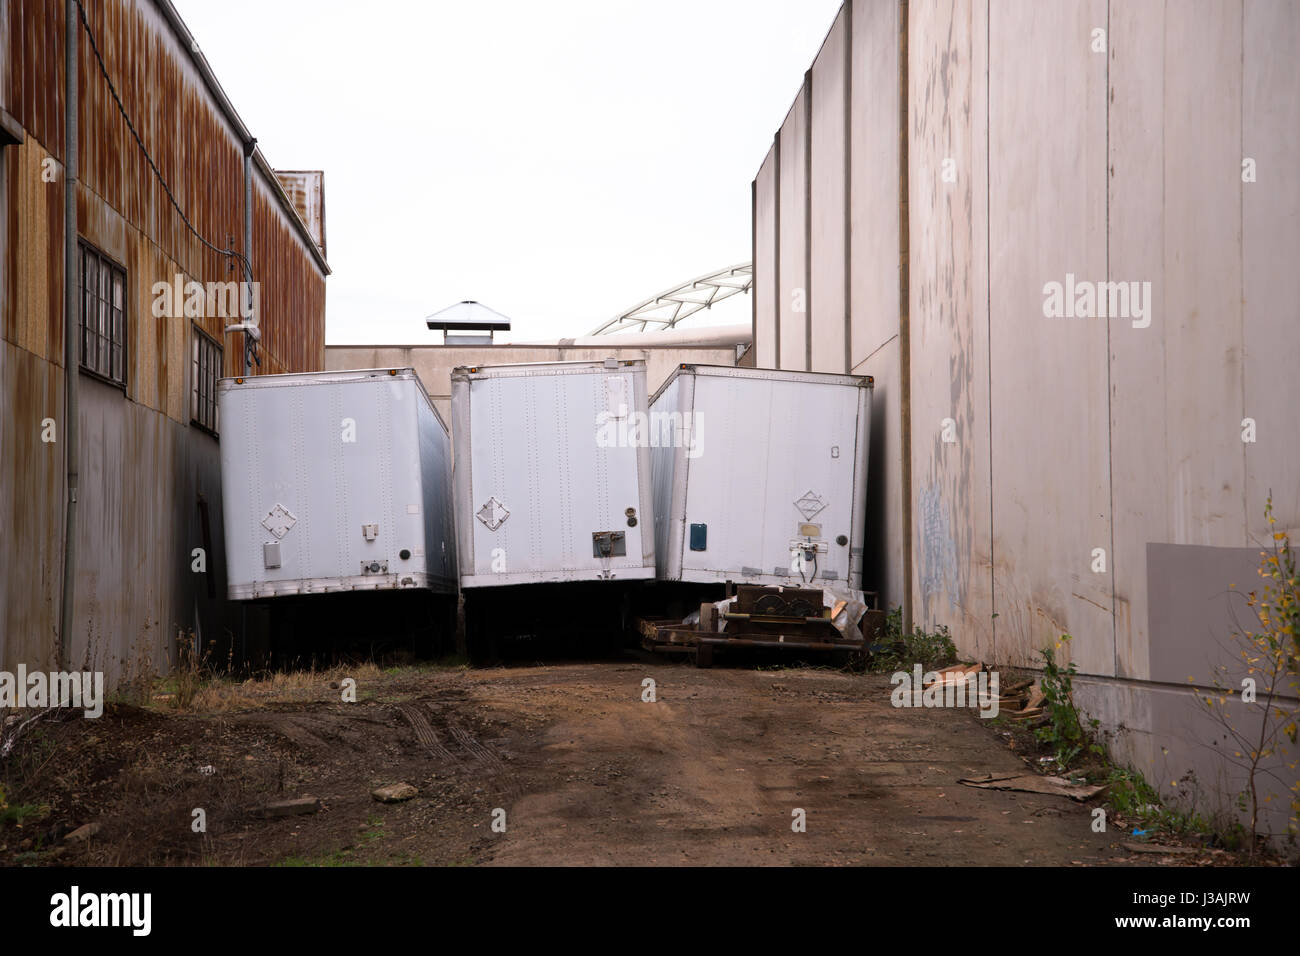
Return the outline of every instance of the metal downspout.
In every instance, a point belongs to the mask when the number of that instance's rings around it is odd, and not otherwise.
[[[78,85],[79,75],[78,42],[80,26],[76,0],[67,0],[65,7],[65,123],[64,172],[64,361],[65,410],[63,434],[66,469],[66,508],[64,529],[60,624],[58,636],[58,659],[60,670],[69,670],[68,658],[75,608],[77,517],[77,499],[79,480],[79,363],[77,202],[78,134]]]

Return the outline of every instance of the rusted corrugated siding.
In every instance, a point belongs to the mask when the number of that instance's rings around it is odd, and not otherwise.
[[[109,0],[86,5],[87,18],[115,88],[153,159],[193,226],[212,243],[243,249],[243,150],[238,135],[210,96],[199,73],[157,9],[145,0]],[[187,229],[137,147],[118,110],[83,32],[80,44],[80,183],[92,196],[79,196],[79,225],[84,235],[99,235],[114,214],[166,253],[162,263],[120,263],[150,269],[144,275],[132,269],[133,288],[149,290],[156,281],[170,281],[177,270],[200,282],[242,279],[226,258],[205,248]],[[275,302],[275,345],[268,347],[275,371],[307,371],[323,367],[324,276],[292,221],[255,169],[254,247],[255,277],[262,287],[263,305]],[[3,82],[12,113],[54,160],[63,161],[63,0],[10,0],[8,54],[12,68]],[[146,328],[151,298],[132,300],[133,334],[132,351],[167,349],[157,328]],[[226,341],[227,372],[239,370],[239,343]],[[216,318],[199,321],[205,331],[222,341],[224,321]],[[13,309],[3,314],[5,338],[15,342]],[[61,300],[61,276],[50,269],[53,293]],[[58,213],[58,188],[45,184]],[[62,301],[52,306],[57,317]]]
[[[83,33],[80,45],[78,232],[127,271],[128,379],[126,391],[82,377],[80,542],[75,631],[69,636],[74,665],[89,655],[119,678],[142,657],[163,670],[173,635],[201,618],[210,637],[223,625],[221,606],[207,599],[204,578],[190,571],[190,549],[200,546],[197,496],[208,502],[215,539],[208,560],[224,596],[219,469],[216,440],[189,425],[189,364],[193,322],[224,344],[226,374],[242,371],[242,342],[223,333],[228,317],[154,317],[154,283],[239,281],[244,275],[190,234],[133,141]],[[62,438],[63,69],[64,0],[0,0],[0,100],[26,130],[25,144],[3,150],[0,168],[0,391],[0,516],[9,532],[0,538],[0,563],[8,578],[0,609],[0,666],[53,664],[59,593],[64,486],[62,445],[41,441],[41,419],[54,418]],[[110,76],[143,141],[191,222],[209,241],[243,250],[243,148],[239,136],[162,14],[149,0],[87,2],[88,19]],[[262,373],[321,369],[324,365],[324,274],[295,214],[283,208],[277,188],[255,167],[253,259],[265,326]],[[52,183],[40,176],[48,160],[56,164]]]
[[[8,63],[10,73],[5,77],[7,109],[24,127],[28,136],[36,138],[49,151],[61,159],[63,154],[63,50],[64,42],[62,0],[8,0],[9,10]]]
[[[63,241],[62,192],[58,185],[44,182],[41,177],[44,161],[49,157],[38,141],[27,139],[22,145],[5,150],[3,186],[6,192],[4,207],[4,248],[0,252],[0,259],[4,264],[4,291],[0,299],[0,338],[46,359],[62,363],[62,272],[60,267]]]
[[[325,231],[325,207],[324,202],[323,171],[276,170],[275,175],[288,196],[295,209],[323,254],[327,254]]]
[[[265,374],[324,368],[324,323],[308,323],[307,317],[324,314],[324,283],[314,281],[309,273],[294,266],[309,254],[306,244],[291,226],[271,189],[259,181],[254,192],[254,272],[261,286],[262,367],[256,371]],[[276,276],[278,281],[267,281],[266,276]]]
[[[56,418],[61,407],[63,380],[60,368],[8,342],[0,342],[0,402],[4,403],[0,423],[0,516],[5,532],[0,538],[0,560],[5,582],[0,591],[0,669],[10,669],[19,662],[43,668],[54,663],[61,568],[62,498],[62,444],[42,441],[43,419]]]

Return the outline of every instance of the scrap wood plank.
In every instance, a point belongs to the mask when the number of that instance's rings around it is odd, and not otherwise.
[[[1130,842],[1122,842],[1122,847],[1129,852],[1157,854],[1195,854],[1202,851],[1192,847],[1170,846],[1151,844],[1141,844]]]
[[[1076,784],[1062,777],[1017,772],[997,775],[987,774],[982,778],[962,778],[958,782],[967,786],[983,789],[1039,793],[1064,796],[1077,801],[1085,801],[1094,797],[1106,789],[1105,785]]]
[[[984,670],[981,662],[968,665],[953,665],[943,668],[936,672],[938,678],[925,686],[956,684],[962,683],[970,676],[976,675]]]

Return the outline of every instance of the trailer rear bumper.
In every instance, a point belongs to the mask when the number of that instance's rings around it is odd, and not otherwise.
[[[235,601],[331,593],[392,590],[396,591],[425,590],[440,594],[454,594],[456,590],[455,580],[412,572],[368,574],[344,577],[258,582],[228,586],[228,599]]]

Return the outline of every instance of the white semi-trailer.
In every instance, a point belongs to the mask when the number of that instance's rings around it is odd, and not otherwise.
[[[454,618],[457,572],[451,492],[451,449],[448,431],[412,368],[251,376],[218,382],[224,525],[229,598],[241,601],[265,599],[277,604],[293,597],[304,611],[327,610],[311,617],[315,628],[343,621],[337,601],[325,602],[314,596],[406,591],[441,597],[454,610],[437,621],[442,632]],[[349,618],[349,626],[374,629],[395,622],[398,603],[371,604],[360,624]]]
[[[658,578],[664,581],[712,584],[724,583],[861,589],[866,506],[871,377],[685,364],[676,369],[654,396],[650,410]]]
[[[458,535],[460,580],[470,636],[505,631],[537,635],[602,619],[618,624],[608,609],[625,598],[625,584],[655,577],[649,447],[629,431],[629,425],[646,418],[647,396],[644,361],[599,361],[456,368],[451,375],[453,441],[455,452],[454,495]]]

